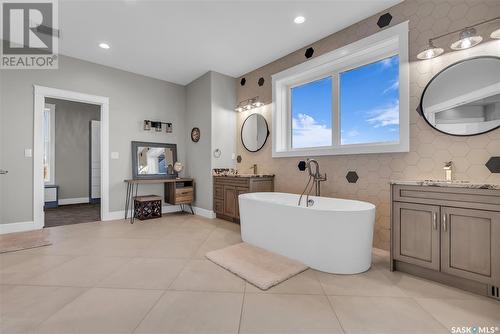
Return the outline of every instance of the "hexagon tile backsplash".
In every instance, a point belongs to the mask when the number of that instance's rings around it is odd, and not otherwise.
[[[500,184],[500,173],[491,173],[485,164],[493,156],[500,156],[500,129],[481,135],[469,137],[456,137],[442,134],[432,129],[416,111],[422,91],[431,77],[448,65],[463,59],[480,55],[500,55],[500,41],[491,41],[488,32],[494,30],[492,25],[487,24],[479,27],[478,31],[486,40],[472,49],[456,52],[448,51],[452,36],[440,40],[439,44],[448,52],[438,58],[424,61],[417,60],[416,56],[425,46],[430,37],[446,33],[500,15],[500,0],[475,0],[471,1],[451,0],[407,0],[391,8],[309,45],[243,76],[248,84],[238,87],[238,101],[257,96],[267,105],[252,111],[262,113],[272,127],[272,98],[271,75],[306,61],[305,50],[311,47],[314,51],[310,58],[323,54],[387,28],[405,21],[409,20],[410,82],[410,153],[333,156],[318,157],[322,170],[328,174],[328,180],[322,184],[322,196],[357,199],[371,202],[377,205],[374,247],[389,249],[390,239],[390,193],[389,180],[435,179],[444,177],[442,168],[445,161],[453,161],[455,179]],[[301,158],[272,158],[271,143],[270,139],[261,151],[254,153],[247,152],[238,139],[238,152],[243,158],[238,168],[247,170],[252,164],[257,163],[261,172],[275,173],[275,191],[300,193],[307,182],[307,176],[296,167]],[[345,175],[351,171],[355,171],[359,178],[356,183],[349,183]],[[381,28],[377,23],[389,21],[387,16],[379,18],[387,12],[392,17],[388,25]],[[239,113],[238,130],[249,112]],[[258,85],[258,78],[264,78],[263,85]]]

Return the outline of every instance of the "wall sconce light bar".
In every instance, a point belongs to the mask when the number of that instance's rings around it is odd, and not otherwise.
[[[165,122],[159,121],[144,120],[143,127],[144,131],[150,131],[152,127],[153,128],[154,128],[156,132],[161,132],[164,127],[167,134],[172,132],[172,123]]]
[[[453,50],[462,50],[470,48],[475,46],[483,40],[482,36],[478,35],[476,30],[474,27],[495,21],[500,19],[500,16],[477,23],[473,25],[441,35],[434,37],[429,39],[429,42],[427,48],[418,54],[416,58],[424,60],[427,59],[435,58],[439,56],[445,52],[442,48],[434,46],[433,41],[449,35],[459,33],[459,37],[458,40],[453,42],[450,47]],[[500,38],[500,28],[491,33],[490,37],[494,39]]]
[[[264,103],[259,101],[259,96],[244,100],[238,103],[236,107],[235,106],[235,111],[240,112],[246,111],[249,110],[260,107],[264,105]]]

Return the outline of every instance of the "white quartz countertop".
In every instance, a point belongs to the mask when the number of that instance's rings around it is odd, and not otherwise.
[[[470,188],[471,189],[487,189],[500,190],[500,184],[479,183],[475,183],[467,181],[462,181],[456,180],[452,181],[438,180],[391,180],[389,184],[402,185],[424,186],[443,187]]]

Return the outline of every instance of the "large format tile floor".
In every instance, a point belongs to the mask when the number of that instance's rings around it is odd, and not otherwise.
[[[34,332],[40,333],[308,333],[450,333],[453,326],[500,326],[500,302],[481,297],[404,274],[388,272],[388,258],[383,253],[375,252],[373,269],[361,275],[334,275],[308,270],[265,293],[205,259],[204,255],[207,251],[224,247],[241,241],[238,225],[219,220],[209,220],[189,215],[171,214],[159,219],[131,225],[124,221],[88,223],[50,228],[53,245],[45,247],[0,255],[0,333]]]

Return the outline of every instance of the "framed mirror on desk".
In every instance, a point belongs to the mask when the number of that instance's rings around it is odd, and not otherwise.
[[[194,200],[194,180],[191,178],[179,178],[174,166],[177,161],[177,144],[132,141],[132,174],[133,178],[124,180],[127,186],[125,205],[125,220],[130,216],[130,221],[132,224],[137,216],[135,210],[136,205],[135,200],[138,195],[138,189],[140,184],[164,184],[164,193],[163,198],[165,202],[174,205],[179,205],[182,211],[184,211],[184,206],[188,205],[192,214],[194,214],[192,203]]]

